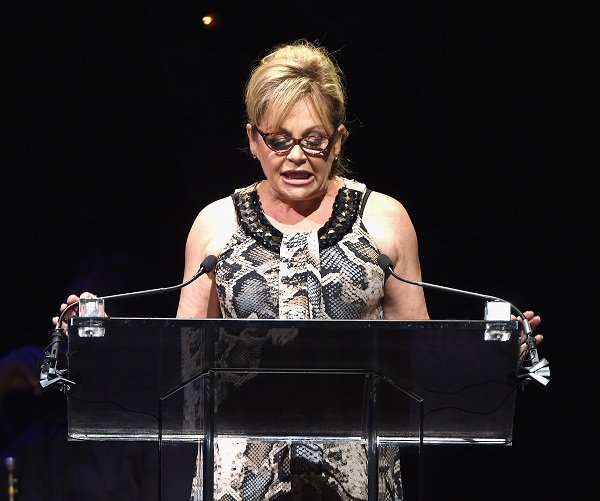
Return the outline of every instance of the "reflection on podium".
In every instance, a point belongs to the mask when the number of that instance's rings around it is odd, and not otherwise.
[[[369,499],[378,499],[378,462],[386,448],[397,447],[408,452],[419,464],[424,444],[484,444],[511,445],[518,373],[518,325],[516,321],[498,321],[498,328],[511,335],[491,340],[485,334],[490,322],[453,320],[445,321],[277,320],[104,318],[105,337],[93,338],[77,337],[78,317],[74,317],[69,328],[69,379],[75,383],[68,393],[69,440],[114,440],[157,441],[161,469],[159,493],[172,492],[182,460],[191,464],[182,469],[192,474],[196,453],[201,455],[204,499],[211,499],[213,484],[213,457],[215,440],[240,437],[246,440],[363,444],[368,452]]]

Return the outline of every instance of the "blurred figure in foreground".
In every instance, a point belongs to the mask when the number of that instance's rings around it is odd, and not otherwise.
[[[5,458],[12,458],[13,475],[16,480],[14,497],[15,501],[145,501],[157,499],[158,473],[157,445],[153,442],[120,442],[67,441],[67,398],[62,392],[51,390],[43,392],[39,383],[41,365],[46,347],[28,345],[17,348],[0,359],[0,455],[5,473],[1,476],[0,491],[9,492],[8,471]],[[150,282],[157,276],[147,266],[131,256],[120,254],[92,254],[82,260],[67,294],[84,289],[103,295],[142,290],[156,286]],[[107,310],[113,316],[160,316],[161,306],[168,298],[162,298],[135,300],[111,303]],[[66,367],[66,346],[62,346],[59,366]],[[172,306],[165,306],[165,311],[172,311]]]

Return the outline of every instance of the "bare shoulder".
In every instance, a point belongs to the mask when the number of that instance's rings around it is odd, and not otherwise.
[[[402,203],[395,198],[380,192],[372,191],[367,202],[363,215],[363,221],[369,230],[369,225],[376,226],[384,226],[389,231],[394,230],[399,231],[412,230],[412,222],[406,209]]]
[[[230,196],[226,196],[210,203],[201,209],[198,215],[200,217],[204,216],[205,217],[211,218],[215,215],[225,210],[228,211],[233,210],[232,200]]]
[[[230,197],[225,197],[212,202],[204,207],[198,214],[193,223],[188,236],[188,245],[199,245],[205,249],[208,253],[219,254],[222,248],[237,228],[237,224],[234,207]]]
[[[213,226],[217,227],[221,226],[235,216],[233,204],[230,197],[224,197],[210,203],[201,209],[195,219],[193,226],[199,225],[205,229]]]
[[[363,215],[363,224],[379,248],[380,252],[387,254],[393,259],[404,254],[406,250],[416,246],[416,233],[411,218],[403,204],[395,198],[381,192],[373,191],[369,197]]]

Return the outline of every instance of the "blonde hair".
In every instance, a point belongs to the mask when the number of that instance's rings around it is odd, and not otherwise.
[[[328,134],[332,135],[340,124],[346,124],[346,91],[344,85],[344,74],[334,57],[323,47],[302,39],[293,42],[275,45],[268,54],[260,59],[248,78],[244,89],[247,120],[258,127],[267,113],[274,122],[268,125],[276,128],[281,126],[296,103],[303,99],[309,99]],[[331,175],[343,175],[348,170],[345,158],[341,154],[333,162]],[[344,128],[343,142],[347,133]]]

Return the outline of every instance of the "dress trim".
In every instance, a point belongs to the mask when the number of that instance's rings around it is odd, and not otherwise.
[[[283,236],[282,232],[273,226],[267,218],[262,209],[255,184],[249,189],[237,190],[232,196],[238,222],[246,235],[255,239],[258,243],[272,251],[279,253]],[[321,250],[335,245],[350,231],[360,212],[362,197],[363,193],[343,185],[337,193],[329,220],[318,230],[318,242]]]

